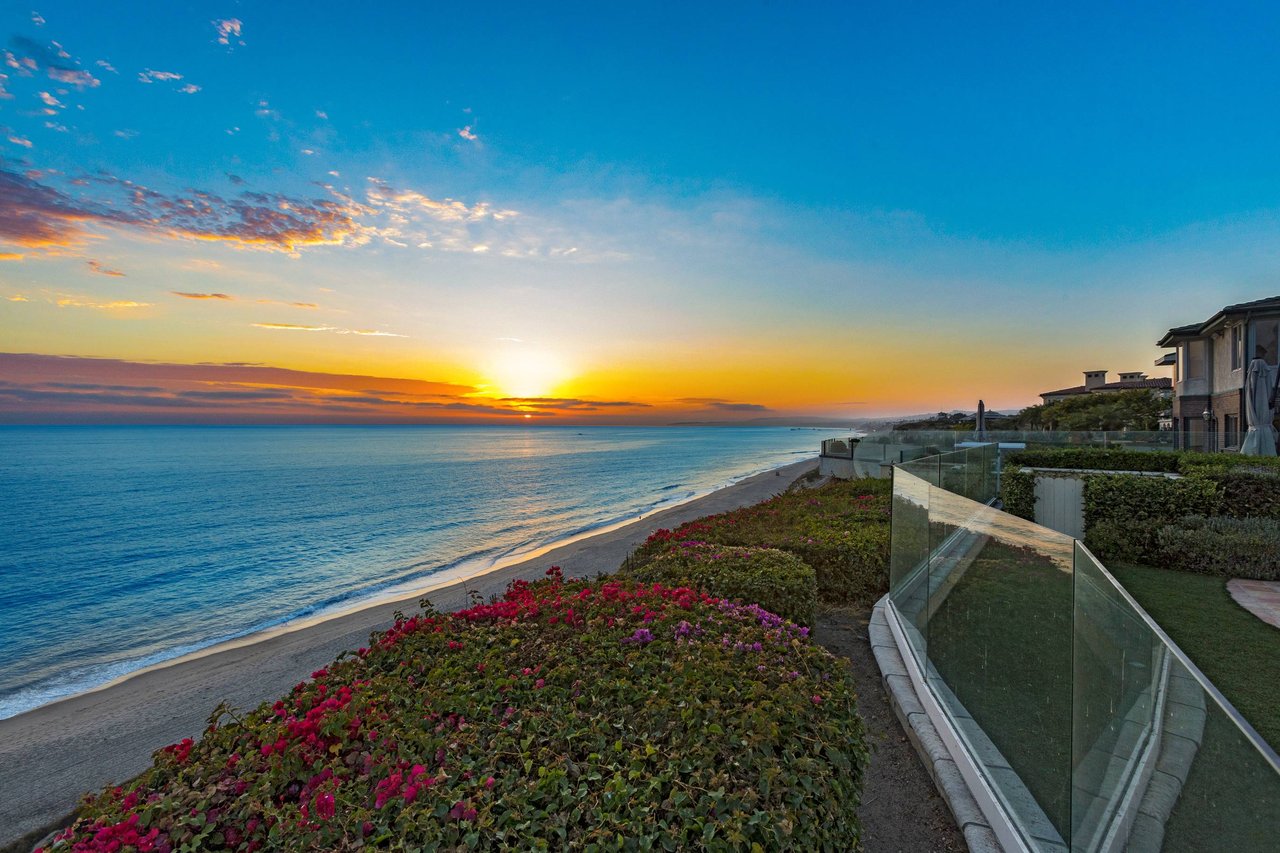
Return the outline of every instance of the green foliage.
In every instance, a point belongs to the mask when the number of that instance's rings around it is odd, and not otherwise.
[[[791,491],[759,504],[692,521],[672,530],[658,530],[623,563],[624,570],[638,569],[678,543],[712,544],[780,549],[812,566],[816,574],[819,600],[835,603],[871,602],[887,591],[889,544],[889,506],[890,480],[870,478],[831,482],[818,488]]]
[[[1280,457],[1261,457],[1244,455],[1236,453],[1210,453],[1183,451],[1178,454],[1180,458],[1180,471],[1185,474],[1208,474],[1229,471],[1250,471],[1258,473],[1280,473]]]
[[[132,782],[90,799],[77,823],[49,849],[67,850],[92,840],[134,839],[99,849],[135,849],[138,837],[164,849],[270,851],[519,849],[654,850],[860,849],[858,806],[868,752],[848,666],[809,640],[808,631],[761,609],[718,601],[687,590],[623,581],[565,583],[557,576],[537,584],[516,583],[501,601],[448,615],[425,613],[398,622],[356,655],[341,658],[280,701],[208,729],[198,744],[185,741],[157,753],[154,766]]]
[[[1190,515],[1217,515],[1220,498],[1214,482],[1196,477],[1177,479],[1145,476],[1100,474],[1086,477],[1083,491],[1086,543],[1100,558],[1133,557],[1148,558],[1155,554],[1158,529]]]
[[[815,570],[794,556],[780,550],[709,544],[680,543],[672,546],[670,550],[631,572],[636,580],[696,588],[716,597],[747,603],[756,603],[766,609],[798,624],[809,625],[813,623],[817,602],[817,588]]]
[[[1015,466],[1004,469],[1001,476],[1001,498],[1004,511],[1016,516],[1033,521],[1035,516],[1034,474]]]
[[[1169,409],[1169,401],[1152,390],[1139,389],[1131,391],[1107,392],[1075,395],[1054,403],[1029,407],[1020,412],[1015,421],[1018,429],[1040,429],[1074,431],[1101,430],[1125,430],[1153,431],[1158,429],[1160,416]]]
[[[1158,533],[1158,563],[1167,568],[1194,573],[1264,580],[1280,580],[1280,522],[1274,519],[1189,516],[1160,529]]]
[[[1174,473],[1179,472],[1183,454],[1171,452],[1146,452],[1123,449],[1101,448],[1061,448],[1057,449],[1031,449],[1016,451],[1006,456],[1009,464],[1030,467],[1085,470],[1163,472]]]
[[[1216,484],[1221,496],[1221,514],[1237,518],[1261,518],[1280,519],[1280,472],[1260,472],[1239,468],[1206,472],[1200,475]]]

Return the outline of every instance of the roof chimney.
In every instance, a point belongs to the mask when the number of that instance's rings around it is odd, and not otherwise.
[[[1138,381],[1147,379],[1147,375],[1143,372],[1137,371],[1139,372],[1121,372],[1119,375],[1119,381]]]
[[[1102,385],[1106,384],[1106,370],[1093,370],[1084,372],[1085,380],[1085,389],[1092,390]]]

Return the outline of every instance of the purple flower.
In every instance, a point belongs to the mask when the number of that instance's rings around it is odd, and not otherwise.
[[[644,645],[653,641],[654,637],[650,630],[646,628],[640,628],[635,631],[633,635],[620,641],[624,644],[635,644]]]

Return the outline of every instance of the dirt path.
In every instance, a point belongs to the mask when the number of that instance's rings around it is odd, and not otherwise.
[[[819,616],[813,637],[833,653],[850,659],[858,688],[858,710],[865,722],[872,746],[871,760],[865,782],[860,814],[866,853],[931,853],[935,851],[966,851],[967,846],[948,808],[940,796],[889,704],[871,648],[868,633],[869,607],[832,612]]]

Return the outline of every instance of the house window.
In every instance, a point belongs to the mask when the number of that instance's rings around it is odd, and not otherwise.
[[[1182,379],[1200,379],[1205,377],[1206,360],[1205,353],[1205,340],[1193,340],[1186,343],[1183,364],[1185,368]]]
[[[1231,370],[1240,369],[1244,363],[1244,358],[1243,347],[1244,343],[1243,328],[1241,325],[1236,325],[1231,328]]]
[[[1267,363],[1274,366],[1280,363],[1280,332],[1276,321],[1272,320],[1257,321],[1255,328],[1255,346],[1264,349],[1263,357]]]

